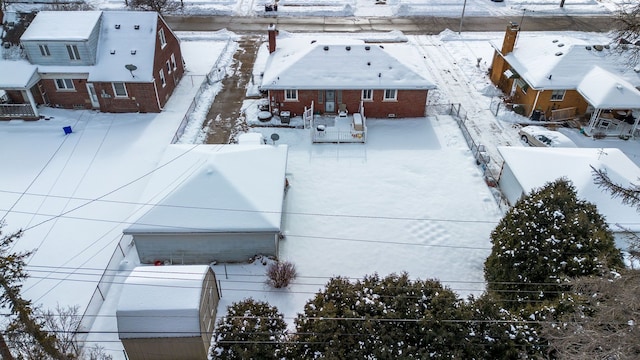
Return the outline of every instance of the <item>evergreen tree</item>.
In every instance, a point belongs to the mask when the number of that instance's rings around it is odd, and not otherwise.
[[[575,277],[602,274],[607,268],[623,268],[620,251],[615,247],[613,236],[604,219],[597,211],[595,205],[579,199],[573,186],[565,179],[558,179],[522,198],[509,210],[491,234],[492,252],[486,261],[484,270],[489,292],[502,301],[505,307],[518,308],[531,303],[557,300],[566,289],[569,279]]]
[[[0,232],[0,290],[0,306],[9,308],[11,313],[14,317],[13,321],[9,326],[6,332],[10,333],[15,330],[26,333],[33,338],[33,343],[38,345],[37,353],[40,359],[48,357],[58,360],[68,359],[69,356],[60,351],[57,347],[57,339],[55,335],[47,332],[43,329],[43,321],[35,315],[30,301],[21,297],[22,282],[28,277],[25,271],[25,259],[31,254],[28,252],[17,253],[11,251],[13,243],[22,236],[22,231],[4,236]],[[4,341],[0,341],[0,351],[3,351],[1,346]]]
[[[249,299],[235,303],[228,307],[227,315],[219,320],[214,336],[215,344],[211,352],[212,359],[279,359],[283,357],[286,337],[286,324],[283,319],[283,315],[278,313],[278,309],[264,302]]]
[[[466,324],[459,320],[464,318],[462,302],[454,292],[434,280],[412,281],[405,273],[381,278],[377,275],[367,276],[362,280],[354,283],[339,277],[331,279],[325,288],[306,304],[304,314],[299,314],[296,320],[297,334],[295,338],[294,358],[356,358],[360,359],[435,358],[461,358],[465,344],[464,336]]]

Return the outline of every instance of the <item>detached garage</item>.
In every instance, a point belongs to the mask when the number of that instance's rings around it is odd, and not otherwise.
[[[209,266],[202,265],[190,266],[177,266],[146,266],[136,267],[127,278],[123,286],[116,312],[119,337],[123,344],[129,360],[206,360],[213,332],[219,296],[215,275]]]
[[[624,250],[628,248],[623,228],[640,235],[640,228],[638,224],[638,213],[634,207],[623,204],[620,199],[613,199],[610,194],[595,184],[591,167],[605,171],[614,182],[626,185],[637,182],[640,177],[640,168],[633,163],[623,152],[616,148],[544,148],[522,147],[497,147],[505,162],[503,172],[499,181],[499,185],[503,193],[511,205],[534,189],[540,188],[547,183],[563,177],[571,181],[576,189],[578,197],[596,205],[598,210],[605,218],[616,239],[617,246]]]
[[[172,145],[166,154],[166,166],[157,174],[154,187],[168,194],[147,208],[137,220],[124,231],[124,235],[132,235],[141,263],[204,264],[215,262],[243,262],[256,255],[263,255],[277,257],[286,181],[285,176],[287,157],[287,147],[267,145],[202,145],[198,146]]]

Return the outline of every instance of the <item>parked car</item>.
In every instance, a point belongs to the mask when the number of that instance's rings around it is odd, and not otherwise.
[[[557,131],[550,130],[541,126],[526,126],[520,129],[519,134],[523,142],[531,146],[540,147],[576,147],[575,143],[563,134]]]

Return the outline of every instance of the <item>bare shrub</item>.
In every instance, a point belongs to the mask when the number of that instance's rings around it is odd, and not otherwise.
[[[284,262],[276,262],[272,263],[268,266],[267,271],[268,283],[272,286],[276,288],[280,288],[287,287],[293,279],[295,279],[297,275],[296,269],[294,264],[285,260]]]

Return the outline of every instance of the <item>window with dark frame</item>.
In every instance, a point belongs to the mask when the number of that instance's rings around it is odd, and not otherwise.
[[[70,60],[80,60],[80,56],[78,47],[76,46],[78,45],[66,45],[66,47]]]
[[[39,50],[40,48],[41,55],[47,57],[51,55],[50,50],[49,51],[48,45],[44,44],[40,44],[42,45],[39,45]]]
[[[128,95],[125,84],[122,82],[115,82],[111,84],[114,91],[115,96],[118,97],[128,97]]]

